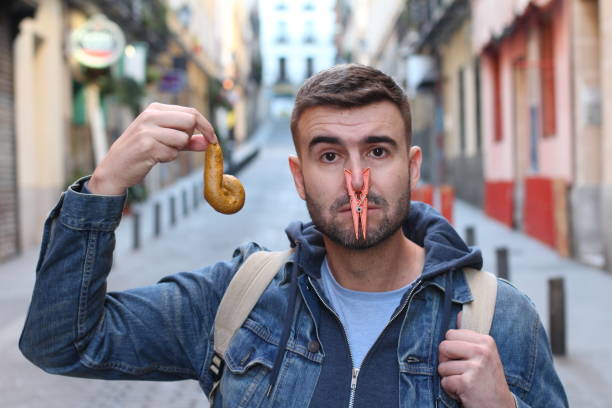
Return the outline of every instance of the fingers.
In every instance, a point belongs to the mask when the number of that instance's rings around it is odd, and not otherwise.
[[[172,147],[176,149],[184,149],[188,144],[190,139],[190,135],[186,132],[168,128],[160,128],[157,132],[153,133],[154,139],[160,143],[166,146]]]
[[[451,329],[446,332],[445,338],[448,340],[457,340],[478,343],[489,343],[493,341],[492,336],[483,334],[471,330],[463,329]]]
[[[450,360],[467,359],[477,354],[475,350],[477,345],[473,343],[463,341],[453,340],[454,341],[445,340],[440,343],[439,350],[439,358],[440,362],[448,361]]]
[[[463,381],[460,375],[451,375],[453,376],[448,376],[441,379],[441,385],[445,392],[452,398],[456,400],[460,400],[459,395],[461,390],[463,386]]]
[[[155,161],[159,163],[163,163],[172,161],[176,159],[179,151],[175,148],[160,144],[160,145],[156,147],[155,151],[153,154]]]
[[[184,150],[195,151],[205,151],[210,143],[202,134],[194,134],[189,140],[187,144],[183,149]]]
[[[208,120],[197,110],[195,108],[179,106],[180,105],[170,105],[158,103],[153,103],[147,108],[155,111],[176,112],[180,112],[192,116],[193,125],[191,129],[196,129],[203,134],[209,143],[217,143],[216,135],[212,126]]]
[[[466,360],[449,360],[451,361],[441,362],[438,366],[438,370],[439,374],[443,377],[455,375],[460,375],[467,371],[470,367],[470,362]]]
[[[162,128],[152,136],[155,141],[151,147],[152,154],[156,162],[165,162],[174,160],[177,156],[179,151],[183,150],[192,151],[204,151],[210,143],[205,139],[203,135],[199,134],[190,137],[187,133],[173,129]]]

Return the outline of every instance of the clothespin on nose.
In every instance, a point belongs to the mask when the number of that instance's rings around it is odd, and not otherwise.
[[[356,191],[353,189],[352,176],[352,172],[347,169],[344,170],[346,185],[350,201],[351,208],[356,239],[359,240],[359,225],[361,225],[363,239],[366,240],[367,224],[367,219],[368,201],[367,197],[369,188],[369,182],[370,168],[367,168],[362,171],[363,181],[362,187],[360,191]]]

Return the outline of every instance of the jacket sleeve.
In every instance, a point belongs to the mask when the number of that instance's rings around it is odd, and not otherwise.
[[[567,407],[568,403],[564,388],[554,366],[553,358],[548,338],[541,321],[531,300],[506,281],[500,280],[498,284],[498,294],[491,335],[495,338],[503,365],[507,381],[516,401],[516,406],[520,408],[537,407]]]
[[[75,184],[65,192],[45,223],[43,238],[32,299],[19,345],[22,352],[29,360],[49,373],[105,379],[174,380],[191,378],[199,380],[204,386],[209,386],[208,362],[212,356],[212,328],[218,304],[231,278],[245,257],[259,247],[252,244],[235,251],[233,259],[192,272],[172,275],[151,286],[115,293],[106,293],[106,279],[111,267],[115,242],[114,231],[120,220],[125,196],[104,197],[80,193],[80,186]]]

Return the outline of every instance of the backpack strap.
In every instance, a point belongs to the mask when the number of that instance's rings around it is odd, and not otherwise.
[[[495,307],[497,292],[497,277],[490,272],[469,268],[464,268],[463,270],[473,298],[472,302],[463,305],[463,309],[461,323],[461,328],[475,331],[482,334],[489,334],[491,328]]]
[[[225,353],[234,334],[242,325],[267,287],[287,260],[294,250],[290,250],[273,252],[261,251],[251,254],[243,263],[230,282],[219,305],[214,322],[214,354],[210,368],[214,376],[213,393],[216,388],[221,377]]]

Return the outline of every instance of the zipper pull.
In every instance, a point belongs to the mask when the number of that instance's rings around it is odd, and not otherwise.
[[[356,388],[358,375],[360,370],[358,369],[360,368],[353,368],[352,371],[351,386],[351,390],[355,390]]]

